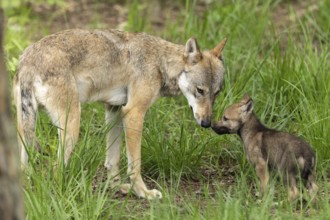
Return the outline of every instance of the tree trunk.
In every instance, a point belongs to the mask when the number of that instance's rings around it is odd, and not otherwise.
[[[5,65],[3,47],[4,14],[0,8],[0,219],[7,220],[20,220],[24,218],[23,211],[23,205],[19,175],[18,152],[18,148],[16,134],[10,112],[10,97],[8,76]]]

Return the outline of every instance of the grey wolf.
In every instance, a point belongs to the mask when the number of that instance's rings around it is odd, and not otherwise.
[[[218,134],[238,134],[244,144],[248,159],[254,166],[258,177],[260,181],[260,187],[262,194],[265,190],[269,179],[269,173],[268,169],[276,169],[281,175],[284,181],[289,187],[289,200],[292,201],[296,199],[298,195],[297,180],[300,178],[306,182],[306,186],[311,196],[314,196],[318,188],[314,181],[315,177],[315,155],[310,145],[303,140],[291,134],[270,129],[264,126],[258,119],[256,115],[253,111],[254,104],[252,99],[246,94],[241,101],[230,106],[225,109],[221,120],[212,125],[212,129]]]
[[[39,146],[35,133],[37,109],[40,104],[45,108],[52,120],[53,124],[57,126],[60,140],[64,143],[64,163],[67,164],[79,135],[81,103],[88,102],[103,102],[106,108],[105,119],[107,123],[116,123],[107,136],[107,150],[105,164],[112,178],[112,186],[120,186],[119,168],[121,139],[121,135],[124,128],[128,163],[128,172],[131,184],[125,184],[121,185],[122,192],[127,192],[131,187],[137,196],[150,199],[163,197],[157,189],[148,190],[141,176],[141,141],[144,118],[147,111],[157,98],[164,96],[171,96],[183,93],[192,109],[196,122],[203,127],[210,127],[211,123],[212,105],[223,84],[224,68],[222,53],[226,40],[221,41],[215,48],[205,51],[201,51],[195,38],[189,38],[185,45],[180,45],[143,33],[132,33],[115,30],[88,30],[72,29],[47,36],[27,48],[21,56],[14,82],[15,101],[17,108],[17,125],[19,140],[21,148],[21,166],[25,167],[29,159],[24,146]],[[119,110],[122,118],[117,122],[116,116]],[[62,152],[59,147],[58,157]]]

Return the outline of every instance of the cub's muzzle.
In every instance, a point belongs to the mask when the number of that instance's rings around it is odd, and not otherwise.
[[[220,126],[212,125],[212,129],[218,134],[220,135],[225,134],[230,134],[230,130],[226,127]]]

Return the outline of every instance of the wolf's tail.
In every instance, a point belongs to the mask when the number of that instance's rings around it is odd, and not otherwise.
[[[20,158],[21,156],[21,167],[23,168],[27,165],[28,159],[28,155],[26,151],[26,147],[33,146],[39,149],[39,144],[35,135],[36,120],[37,110],[37,102],[34,94],[32,82],[27,82],[19,79],[19,75],[17,74],[14,79],[13,93],[17,111],[17,129],[18,141],[21,153]]]

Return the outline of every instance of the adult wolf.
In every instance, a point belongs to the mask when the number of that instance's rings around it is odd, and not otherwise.
[[[114,123],[117,109],[121,111],[122,118],[110,132],[107,136],[107,152],[105,165],[113,179],[112,186],[120,185],[119,168],[121,137],[122,130],[124,127],[128,162],[128,172],[132,185],[126,184],[122,185],[123,191],[127,191],[131,186],[137,196],[150,199],[155,198],[161,198],[162,194],[157,190],[148,190],[144,183],[140,173],[141,159],[141,138],[145,113],[158,97],[176,95],[183,93],[187,99],[192,109],[197,123],[203,127],[210,127],[211,123],[212,105],[216,96],[221,90],[223,83],[224,66],[222,60],[222,53],[226,40],[221,41],[215,48],[201,53],[195,38],[190,38],[185,45],[178,45],[144,33],[132,33],[115,30],[85,30],[75,29],[61,32],[48,36],[35,43],[26,49],[20,59],[17,74],[14,81],[14,89],[17,108],[18,131],[21,145],[21,162],[23,167],[27,165],[28,157],[22,142],[28,145],[37,145],[37,140],[35,136],[35,123],[38,104],[43,105],[48,112],[53,122],[59,129],[59,135],[64,145],[64,161],[66,165],[78,138],[80,122],[80,103],[98,101],[105,103],[106,109],[106,123]]]

